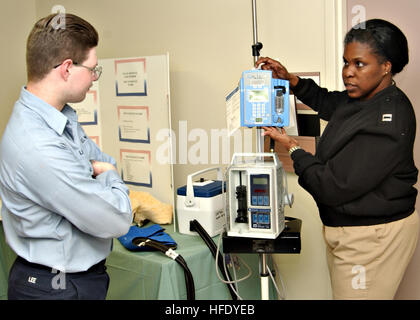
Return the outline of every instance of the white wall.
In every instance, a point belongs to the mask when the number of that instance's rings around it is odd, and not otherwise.
[[[78,14],[93,24],[100,34],[98,58],[108,58],[155,55],[169,52],[170,58],[172,125],[178,135],[178,121],[188,121],[188,132],[194,128],[202,128],[210,138],[211,129],[225,129],[225,96],[238,82],[242,71],[254,67],[251,46],[253,41],[251,0],[119,0],[61,0],[59,4],[65,7],[67,12]],[[299,72],[320,71],[322,84],[334,90],[337,83],[336,53],[335,49],[338,36],[334,33],[336,0],[257,0],[259,39],[263,44],[262,55],[280,59],[292,71]],[[287,287],[288,299],[331,299],[331,292],[319,217],[314,201],[298,184],[295,174],[288,174],[289,191],[295,194],[295,206],[291,209],[286,209],[286,215],[297,217],[303,220],[302,233],[302,252],[298,255],[276,255],[275,258]],[[35,0],[35,10],[32,2],[21,0],[19,6],[12,0],[2,0],[17,9],[10,13],[16,17],[27,9],[36,12],[37,19],[50,13],[52,7],[57,4],[57,0]],[[9,74],[24,73],[24,37],[20,37],[9,58],[12,62],[3,66]],[[188,174],[215,164],[195,164],[175,164],[174,171],[175,188],[184,185]],[[20,76],[9,87],[15,91],[10,96],[16,97],[20,85],[25,81]],[[3,33],[7,43],[14,43],[15,34]],[[32,25],[35,19],[31,16],[20,20]],[[27,34],[30,28],[22,25],[18,33]],[[12,109],[2,111],[2,119]],[[198,141],[189,141],[190,148]],[[223,161],[221,151],[218,163]]]
[[[25,57],[26,39],[35,21],[35,0],[2,0],[0,12],[0,38],[2,42],[2,50],[0,50],[0,70],[2,70],[2,75],[0,79],[0,136],[2,135],[14,104],[18,97],[22,86],[26,80],[26,66]]]

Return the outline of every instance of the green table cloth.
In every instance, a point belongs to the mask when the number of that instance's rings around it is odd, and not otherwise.
[[[184,273],[184,269],[175,261],[158,251],[134,252],[127,250],[118,240],[114,238],[112,251],[107,260],[107,271],[110,277],[110,284],[107,299],[114,300],[182,300],[187,298]],[[222,283],[216,275],[215,260],[203,240],[198,236],[186,235],[174,232],[173,225],[162,225],[165,230],[177,243],[176,252],[184,258],[193,276],[195,288],[195,299],[200,300],[230,300],[231,296],[226,284]],[[251,277],[239,283],[239,293],[244,300],[257,300],[261,298],[260,291],[259,258],[258,254],[241,254],[240,256],[252,269]],[[0,299],[7,299],[7,281],[8,273],[16,255],[6,243],[2,222],[0,223]],[[249,271],[242,265],[237,272],[237,278],[241,278]],[[270,299],[276,299],[275,289],[270,280]],[[213,238],[216,244],[218,237]],[[232,276],[232,269],[229,269]]]

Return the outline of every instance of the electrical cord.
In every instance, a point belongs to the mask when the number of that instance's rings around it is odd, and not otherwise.
[[[237,283],[243,281],[247,279],[252,275],[252,271],[249,265],[245,263],[245,262],[240,256],[236,256],[245,266],[248,270],[248,274],[246,275],[242,278],[237,280],[231,281],[230,280],[230,279],[226,281],[220,278],[219,274],[218,273],[216,268],[216,271],[217,275],[221,281],[228,284]],[[217,253],[220,253],[219,252],[220,244],[221,242],[222,234],[221,234],[218,241],[217,249]],[[218,259],[217,257],[220,255],[218,254],[216,256],[216,264]],[[223,257],[222,256],[223,261],[223,265],[225,265],[225,261]],[[242,300],[239,296],[238,297]]]
[[[289,195],[288,191],[288,187],[287,176],[286,172],[283,166],[281,166],[282,174],[284,178],[283,181],[284,179],[285,185],[285,194],[287,198],[288,202],[290,208],[292,208],[292,202]]]
[[[269,259],[270,258],[275,269],[277,275],[278,275],[281,286],[283,290],[283,294],[281,293],[279,289],[272,273],[271,270],[267,264],[267,267],[268,271],[274,286],[278,295],[278,296],[281,300],[285,300],[286,298],[287,293],[287,289],[276,264],[273,260],[272,255],[269,255]],[[285,220],[290,221],[294,221],[298,219],[293,217],[287,216],[285,216]]]
[[[232,269],[233,271],[234,279],[238,279],[237,278],[236,274],[235,261],[236,256],[235,258],[233,255],[229,255],[231,262]],[[234,288],[239,299],[242,300],[239,295],[239,288],[237,283],[234,283],[235,288]],[[226,263],[225,261],[224,266],[226,269]]]
[[[225,259],[219,251],[220,245],[220,241],[223,235],[223,231],[221,232],[215,254],[214,252],[214,242],[197,220],[192,220],[190,223],[190,231],[197,231],[209,248],[216,260],[216,273],[220,281],[227,283],[233,300],[242,299],[237,291],[238,290],[237,283],[246,279],[252,275],[252,269],[245,263],[241,257],[237,256],[249,270],[249,274],[236,281],[236,277],[235,266],[233,269],[235,276],[235,280],[231,282],[231,278],[229,272],[226,267]],[[288,191],[288,186],[286,173],[283,167],[281,167],[284,179],[283,180],[286,190],[285,198],[286,198],[290,207],[292,207],[292,203]],[[274,285],[278,295],[281,299],[285,299],[285,295],[281,294],[270,268],[267,265],[268,272]],[[227,182],[226,176],[229,170],[230,166],[226,171],[222,181],[223,196],[226,197],[226,192],[225,179]],[[228,205],[227,205],[226,201],[223,201],[223,209],[226,214]],[[219,268],[223,273],[224,280],[220,277],[217,266],[219,266]],[[286,289],[279,273],[278,272],[283,289]],[[272,152],[274,149],[274,145],[273,141],[270,141]],[[296,220],[295,218],[285,217],[286,220]],[[235,284],[236,290],[233,288],[232,284]],[[284,199],[280,202],[283,204]],[[228,225],[229,221],[227,221]],[[275,263],[274,266],[276,268]]]
[[[210,250],[213,256],[216,260],[216,264],[219,261],[218,265],[220,270],[221,270],[223,275],[224,279],[229,281],[231,278],[229,271],[224,269],[223,263],[221,257],[221,253],[219,252],[218,251],[214,242],[212,239],[202,226],[197,220],[194,220],[190,221],[190,229],[197,232],[206,244]],[[237,296],[234,290],[229,286],[228,286],[232,299],[233,300],[237,300]],[[220,255],[220,259],[218,259],[218,255]]]
[[[182,256],[177,253],[171,248],[156,241],[146,238],[139,237],[132,240],[133,244],[137,246],[147,246],[156,249],[160,251],[177,262],[184,270],[184,274],[186,286],[187,296],[187,300],[195,300],[195,287],[193,277],[191,272],[186,262]]]
[[[281,285],[281,286],[283,289],[284,294],[281,293],[274,278],[274,276],[271,271],[271,270],[267,264],[267,267],[268,271],[271,278],[274,286],[276,290],[278,297],[278,299],[285,300],[286,298],[286,288],[280,273],[276,264],[273,260],[271,253],[269,256],[275,269],[277,275],[278,275]]]

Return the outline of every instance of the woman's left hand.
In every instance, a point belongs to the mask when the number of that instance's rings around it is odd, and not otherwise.
[[[298,141],[291,137],[287,135],[285,130],[284,128],[280,128],[281,131],[278,130],[277,127],[261,127],[264,129],[263,136],[267,136],[266,135],[270,136],[273,140],[277,141],[285,147],[288,152],[292,147],[296,146],[300,146],[299,145]]]

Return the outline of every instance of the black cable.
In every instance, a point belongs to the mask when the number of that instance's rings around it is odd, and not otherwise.
[[[187,263],[181,255],[177,254],[176,258],[174,260],[183,267],[186,284],[187,292],[187,299],[190,300],[195,300],[195,289],[193,277],[191,272],[188,267]],[[151,246],[156,248],[166,254],[169,249],[168,247],[163,245],[157,242],[153,242],[149,244],[151,245]]]
[[[187,299],[190,300],[195,300],[195,289],[194,282],[191,271],[189,269],[183,257],[178,254],[177,255],[177,256],[174,260],[183,267],[186,284],[187,292]],[[158,250],[166,254],[167,256],[167,253],[170,248],[158,242],[148,239],[144,243],[145,246],[149,246]]]
[[[191,272],[189,271],[188,272],[184,272],[185,280],[187,288],[187,299],[190,300],[195,300],[195,289],[193,277]],[[180,264],[183,266],[184,270],[189,270],[187,264],[183,258],[182,256],[178,255],[176,259],[175,260]]]
[[[193,220],[191,221],[190,222],[190,230],[192,231],[196,231],[200,236],[206,244],[210,250],[214,258],[216,258],[217,249],[216,245],[212,239],[202,226],[197,220]],[[219,250],[218,261],[218,265],[219,269],[222,273],[223,277],[225,281],[230,281],[232,278],[229,272],[229,270],[227,270],[227,274],[226,275],[225,269],[223,265],[223,258]],[[228,283],[227,286],[231,295],[232,299],[233,300],[237,300],[238,298],[234,291]]]
[[[274,149],[276,145],[276,141],[272,138],[270,136],[270,152],[274,152]]]
[[[187,300],[195,300],[195,287],[193,277],[191,272],[186,262],[181,255],[176,253],[177,256],[175,258],[168,254],[169,250],[173,250],[171,248],[156,241],[146,238],[139,237],[132,240],[133,244],[137,246],[147,246],[156,249],[161,252],[175,260],[184,270],[184,274],[186,285],[187,296]]]

